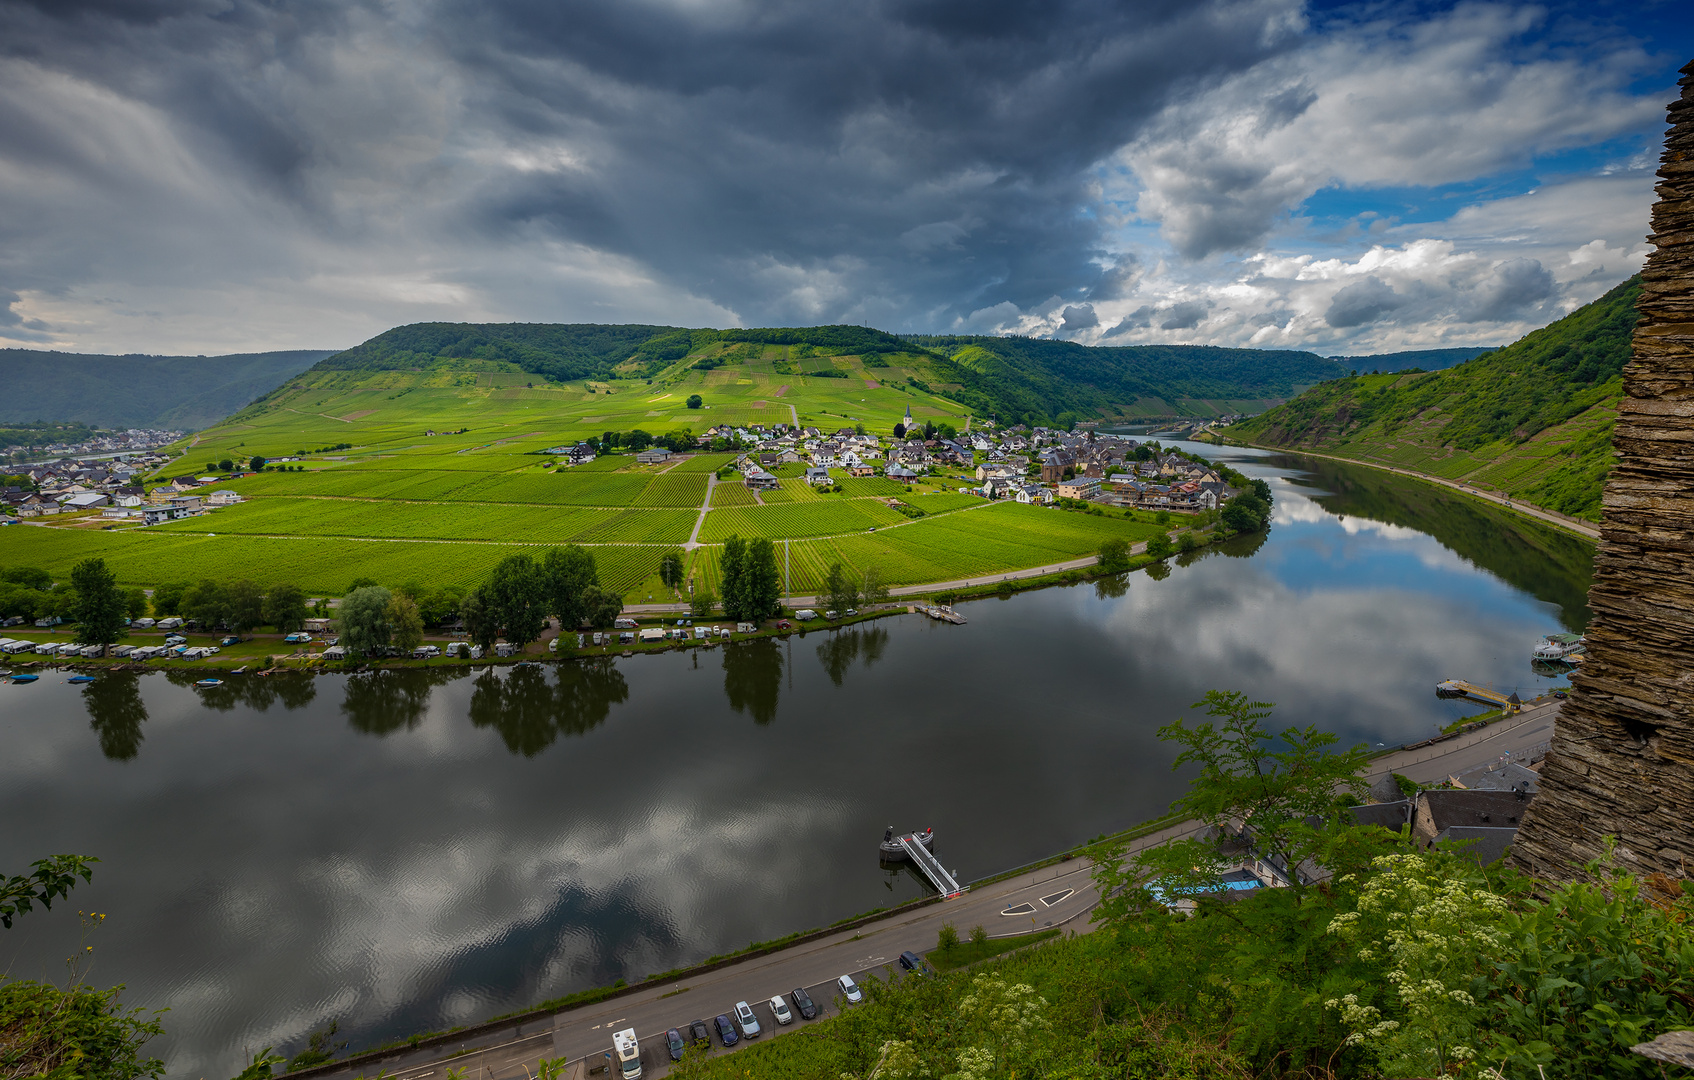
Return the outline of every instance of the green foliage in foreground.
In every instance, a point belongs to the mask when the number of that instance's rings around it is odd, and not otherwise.
[[[45,1080],[134,1080],[164,1076],[164,1063],[158,1059],[142,1057],[141,1046],[164,1031],[155,1016],[118,1005],[122,986],[100,991],[76,985],[67,990],[39,982],[0,980],[0,1070],[8,1077],[27,1077]]]

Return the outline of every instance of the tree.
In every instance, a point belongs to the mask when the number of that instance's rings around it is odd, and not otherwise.
[[[737,535],[733,535],[725,541],[724,550],[719,563],[720,582],[725,616],[744,622],[743,612],[746,607],[746,543]]]
[[[367,657],[386,647],[390,641],[393,630],[388,618],[391,595],[388,589],[378,586],[365,586],[351,591],[343,599],[339,607],[338,621],[340,628],[341,644],[355,657]]]
[[[143,589],[137,587],[126,590],[125,597],[126,613],[133,620],[145,617],[148,610],[148,597]]]
[[[583,598],[584,618],[593,629],[601,630],[612,629],[623,608],[622,597],[597,585],[593,585],[584,591]]]
[[[844,612],[857,606],[859,599],[856,577],[850,570],[845,570],[840,562],[835,562],[829,567],[824,584],[825,599],[828,609],[840,612]]]
[[[741,612],[735,616],[738,620],[758,621],[775,614],[780,607],[781,585],[772,540],[760,538],[747,543],[741,600]]]
[[[1183,554],[1187,554],[1199,549],[1201,545],[1192,531],[1184,531],[1178,539],[1176,545],[1179,552]]]
[[[230,629],[238,635],[244,634],[264,621],[264,596],[258,586],[250,580],[244,579],[233,583],[226,590],[227,605],[225,620]]]
[[[561,629],[570,630],[580,626],[584,613],[584,595],[589,588],[598,584],[597,567],[593,553],[577,545],[549,548],[542,561],[542,569],[549,608],[560,620]]]
[[[182,613],[182,603],[189,586],[184,583],[176,582],[156,587],[152,597],[153,608],[156,615],[162,617],[177,616]]]
[[[703,400],[700,394],[693,394],[688,397],[686,401],[686,407],[690,409],[700,409],[703,405]]]
[[[498,636],[499,625],[485,586],[472,591],[461,601],[459,609],[468,639],[486,651],[492,648]]]
[[[1260,532],[1268,525],[1270,517],[1270,505],[1258,497],[1256,493],[1243,492],[1227,503],[1222,511],[1221,520],[1224,525],[1237,532]]]
[[[411,597],[398,592],[391,597],[386,614],[391,629],[391,643],[405,654],[409,654],[421,644],[423,637],[423,624],[417,604]]]
[[[496,620],[504,630],[506,639],[521,648],[538,638],[545,626],[548,603],[546,583],[541,567],[528,555],[518,554],[503,559],[493,570],[487,585],[488,596]]]
[[[1130,557],[1130,546],[1123,538],[1114,538],[1100,544],[1098,568],[1102,573],[1111,574],[1123,573],[1129,569]]]
[[[904,439],[906,435],[906,428],[903,422],[897,422],[893,428],[893,436],[897,439]]]
[[[225,458],[219,461],[217,468],[221,471],[226,472],[234,471],[235,466],[231,458]]]
[[[127,636],[128,630],[124,622],[128,606],[127,596],[116,586],[115,577],[100,558],[91,558],[78,563],[71,572],[71,584],[76,593],[71,615],[77,624],[76,641],[86,645],[110,645]]]
[[[951,424],[945,422],[937,426],[936,433],[939,438],[950,441],[956,439],[958,433],[956,428]]]
[[[623,436],[622,442],[623,446],[635,452],[643,451],[653,444],[653,436],[648,432],[639,428],[631,431]]]
[[[1157,533],[1148,540],[1146,548],[1146,554],[1155,559],[1162,560],[1168,558],[1173,552],[1173,546],[1168,534],[1164,533]]]
[[[218,467],[217,462],[208,462],[206,466],[206,470],[208,473],[217,471]]]
[[[860,591],[862,602],[867,605],[885,602],[889,596],[889,588],[883,581],[880,569],[874,565],[866,569]]]
[[[263,621],[285,634],[296,632],[302,628],[308,612],[303,591],[296,585],[284,583],[272,586],[264,598],[263,609]]]
[[[250,465],[251,471],[257,472],[261,472],[266,468],[267,461],[264,457],[256,455],[251,458]]]
[[[222,622],[228,610],[228,599],[225,588],[218,582],[204,578],[185,592],[182,599],[182,613],[199,624],[202,628],[209,629]]]
[[[700,589],[694,593],[689,602],[691,614],[696,618],[710,618],[716,606],[716,598],[710,590]]]
[[[1181,718],[1159,729],[1158,738],[1184,747],[1172,767],[1197,766],[1200,774],[1171,808],[1182,815],[1228,832],[1244,826],[1258,855],[1282,869],[1297,897],[1306,889],[1298,866],[1323,855],[1346,795],[1361,796],[1367,787],[1360,775],[1368,756],[1362,743],[1342,752],[1330,751],[1339,738],[1314,726],[1285,728],[1273,738],[1286,749],[1272,750],[1273,733],[1262,723],[1270,715],[1270,703],[1251,701],[1241,692],[1213,690],[1194,706],[1222,723],[1203,721],[1190,727]],[[1215,840],[1194,839],[1146,850],[1133,861],[1141,870],[1179,886],[1209,891],[1220,887],[1222,870]]]
[[[348,586],[348,592],[363,588],[376,586],[379,584],[375,579],[367,577],[357,577],[350,582]]]
[[[36,902],[49,911],[54,899],[67,897],[80,876],[84,882],[91,881],[93,870],[91,864],[101,860],[95,857],[78,855],[58,855],[34,861],[31,874],[0,878],[0,924],[10,930],[15,916],[32,911]]]
[[[685,562],[683,553],[678,549],[673,549],[666,552],[661,556],[658,567],[658,576],[665,586],[675,592],[682,586],[685,575]]]

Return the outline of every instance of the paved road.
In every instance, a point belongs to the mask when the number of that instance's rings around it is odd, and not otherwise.
[[[1025,873],[972,891],[956,900],[933,904],[694,977],[658,984],[618,998],[497,1030],[456,1045],[400,1052],[360,1067],[327,1074],[336,1080],[386,1071],[391,1080],[445,1080],[447,1068],[466,1068],[465,1080],[531,1080],[540,1059],[568,1059],[574,1067],[564,1080],[585,1080],[586,1068],[604,1062],[612,1031],[634,1027],[643,1050],[644,1080],[656,1080],[669,1066],[662,1033],[671,1026],[685,1031],[688,1022],[730,1012],[737,1001],[751,1002],[766,1034],[809,1026],[797,1018],[792,1028],[777,1028],[767,1003],[770,996],[805,986],[826,1017],[841,1007],[833,982],[840,974],[883,978],[903,950],[926,952],[934,948],[941,925],[949,921],[963,934],[980,924],[995,938],[1023,934],[1053,926],[1084,934],[1095,928],[1089,915],[1098,899],[1086,860],[1077,859]],[[1549,739],[1560,701],[1538,699],[1516,717],[1422,750],[1397,752],[1374,760],[1366,776],[1373,779],[1395,772],[1428,783],[1493,761],[1509,750],[1523,750]],[[1185,821],[1133,842],[1129,853],[1197,832],[1201,826]]]

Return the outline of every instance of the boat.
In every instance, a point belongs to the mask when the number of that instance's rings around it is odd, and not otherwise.
[[[896,836],[892,824],[885,830],[885,835],[879,847],[879,856],[882,861],[890,862],[906,860],[910,857],[900,842],[901,838]],[[903,834],[913,836],[927,850],[933,851],[933,828],[926,828],[925,830],[911,834]]]
[[[1573,662],[1571,658],[1586,653],[1585,635],[1568,633],[1548,634],[1532,653],[1532,660],[1547,662]]]
[[[39,675],[26,673],[11,676],[9,681],[15,684],[26,684],[35,682],[39,679]]]
[[[67,683],[76,684],[85,684],[95,682],[95,677],[91,675],[82,674],[84,675],[76,675],[71,677],[66,680]]]
[[[215,678],[208,678],[196,681],[193,685],[197,688],[214,688],[222,685],[223,680]]]

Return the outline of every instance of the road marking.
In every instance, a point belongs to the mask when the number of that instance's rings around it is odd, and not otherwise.
[[[1062,902],[1075,893],[1075,889],[1067,889],[1060,892],[1048,895],[1040,898],[1042,904],[1047,907],[1051,907]]]
[[[886,956],[874,956],[856,961],[858,968],[863,969],[868,968],[873,965],[886,959]]]
[[[1000,914],[1003,916],[1009,916],[1031,914],[1035,912],[1035,908],[1032,904],[1025,903],[1004,909]]]

